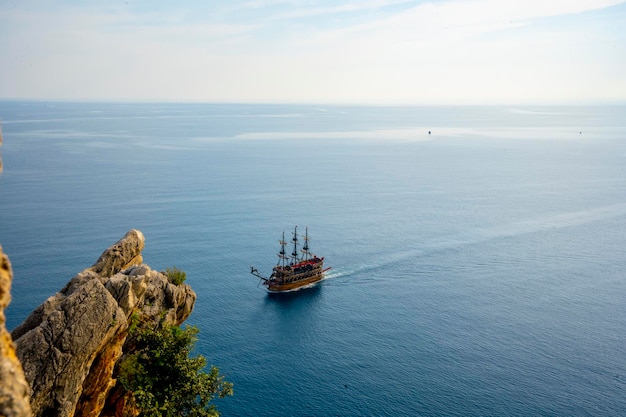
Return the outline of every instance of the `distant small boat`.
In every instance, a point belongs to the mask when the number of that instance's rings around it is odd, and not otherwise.
[[[298,242],[297,225],[293,233],[293,250],[291,254],[287,256],[285,236],[284,231],[280,242],[281,249],[278,254],[279,260],[277,265],[273,268],[272,273],[269,278],[261,275],[256,268],[251,267],[251,274],[261,279],[263,284],[269,292],[286,292],[295,290],[304,286],[310,285],[323,279],[325,272],[332,268],[323,268],[324,259],[310,253],[309,244],[308,228],[305,229],[304,245],[301,250],[301,257],[298,253]]]

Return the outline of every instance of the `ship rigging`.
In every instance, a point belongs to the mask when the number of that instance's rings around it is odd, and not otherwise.
[[[251,267],[251,274],[261,279],[263,284],[269,292],[285,292],[292,291],[317,282],[323,279],[325,272],[331,269],[330,267],[324,269],[324,257],[318,257],[310,252],[309,243],[308,227],[305,229],[304,242],[299,254],[298,247],[298,237],[297,226],[295,226],[292,239],[293,247],[291,254],[286,253],[287,244],[283,230],[282,237],[279,241],[280,246],[280,250],[278,254],[278,263],[272,270],[272,274],[268,277],[262,276],[256,268]]]

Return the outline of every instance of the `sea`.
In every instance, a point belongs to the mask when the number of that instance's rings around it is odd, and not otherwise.
[[[213,402],[224,416],[626,416],[626,106],[395,106],[1,101],[3,172],[0,176],[0,242],[11,260],[15,276],[6,321],[10,330],[18,325],[37,307],[132,228],[145,234],[144,261],[155,270],[182,269],[199,298],[187,324],[200,328],[195,353],[205,356],[234,386],[234,396]],[[311,251],[332,268],[318,285],[286,294],[269,294],[250,272],[251,265],[267,276],[276,262],[283,231],[288,241],[296,225],[301,233],[308,227]]]

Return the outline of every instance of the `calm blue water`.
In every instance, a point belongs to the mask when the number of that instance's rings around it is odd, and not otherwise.
[[[198,349],[235,384],[235,397],[215,402],[225,416],[618,416],[626,413],[626,107],[417,107],[413,108],[317,106],[2,102],[0,108],[4,137],[4,171],[0,179],[0,240],[14,267],[13,301],[7,312],[9,328],[17,326],[31,311],[133,227],[146,234],[145,261],[157,270],[172,266],[185,270],[199,298],[189,323],[201,328]],[[267,273],[275,263],[280,234],[296,225],[309,227],[312,250],[333,267],[327,279],[314,288],[280,296],[267,295],[249,273],[250,264]]]

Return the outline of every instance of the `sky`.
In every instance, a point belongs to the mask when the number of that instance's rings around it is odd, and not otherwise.
[[[626,0],[205,0],[171,1],[101,0],[79,1],[43,0],[0,0],[0,99],[219,102],[411,104],[474,104],[519,103],[548,104],[626,102]]]

